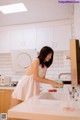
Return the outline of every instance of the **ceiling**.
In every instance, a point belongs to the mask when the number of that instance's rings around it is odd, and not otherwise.
[[[59,3],[58,0],[0,0],[0,6],[3,5],[14,3],[16,3],[23,2],[27,8],[28,10],[28,12],[24,12],[20,13],[12,14],[5,15],[0,12],[0,27],[3,26],[13,25],[20,24],[30,23],[41,22],[49,21],[58,20],[67,19],[71,19],[73,15],[73,4],[67,4]]]

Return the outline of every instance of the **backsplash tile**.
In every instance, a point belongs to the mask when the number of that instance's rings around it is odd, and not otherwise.
[[[53,62],[53,63],[50,68],[48,68],[47,72],[46,77],[55,80],[53,79],[57,80],[60,73],[71,73],[71,65],[70,60],[66,59],[65,60],[65,55],[70,55],[70,51],[55,51]],[[12,66],[11,55],[10,53],[0,53],[0,74],[5,75],[12,77],[12,80],[19,80],[21,76],[25,74],[26,73],[21,72],[17,72],[17,74],[14,70],[13,72]]]
[[[53,62],[53,63],[50,68],[49,68],[47,72],[47,76],[49,76],[49,78],[51,74],[51,77],[51,78],[57,80],[60,73],[71,73],[71,62],[70,64],[71,61],[70,60],[65,58],[66,55],[70,55],[70,51],[55,51]],[[67,77],[65,76],[62,77],[66,77],[64,79]]]

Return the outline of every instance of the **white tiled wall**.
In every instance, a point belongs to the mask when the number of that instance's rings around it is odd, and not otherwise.
[[[54,54],[53,64],[52,64],[50,68],[48,68],[46,76],[48,78],[57,80],[58,79],[58,75],[61,73],[67,73],[71,72],[70,60],[66,59],[65,60],[65,55],[69,55],[71,53],[68,51],[63,51],[59,52],[57,50]],[[12,77],[12,80],[19,80],[21,76],[25,74],[26,73],[19,73],[21,72],[17,73],[14,71],[13,71],[12,67],[11,54],[9,53],[0,53],[0,74],[5,75]]]
[[[70,52],[68,51],[61,51],[59,52],[55,52],[54,55],[53,63],[49,69],[48,68],[47,74],[47,78],[48,76],[52,79],[53,79],[57,80],[60,73],[70,73],[71,71],[71,67],[70,62],[72,62],[68,59],[65,59],[66,54],[67,55],[70,55]]]
[[[14,80],[18,80],[24,73],[15,73],[12,68],[12,64],[11,55],[10,53],[0,53],[0,74],[2,75],[6,75],[11,77],[13,81]]]

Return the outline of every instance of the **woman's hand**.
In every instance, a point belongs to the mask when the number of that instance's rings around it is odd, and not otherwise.
[[[52,81],[51,86],[52,84],[52,87],[62,88],[63,86],[63,84],[61,83],[56,82]]]

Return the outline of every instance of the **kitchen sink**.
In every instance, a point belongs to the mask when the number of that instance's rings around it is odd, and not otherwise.
[[[68,111],[80,110],[80,102],[79,101],[75,101],[73,100],[69,97],[69,93],[67,92],[43,92],[42,94],[41,92],[39,96],[37,96],[37,102],[35,98],[35,102],[33,99],[34,105],[37,104],[38,108],[40,106],[41,108],[41,104],[43,107],[44,105],[46,105],[44,106],[49,105],[49,107],[57,107],[55,108],[59,107],[61,109]]]
[[[51,100],[67,100],[68,98],[68,97],[67,93],[56,93],[44,92],[46,93],[41,93],[38,97],[38,99]]]

